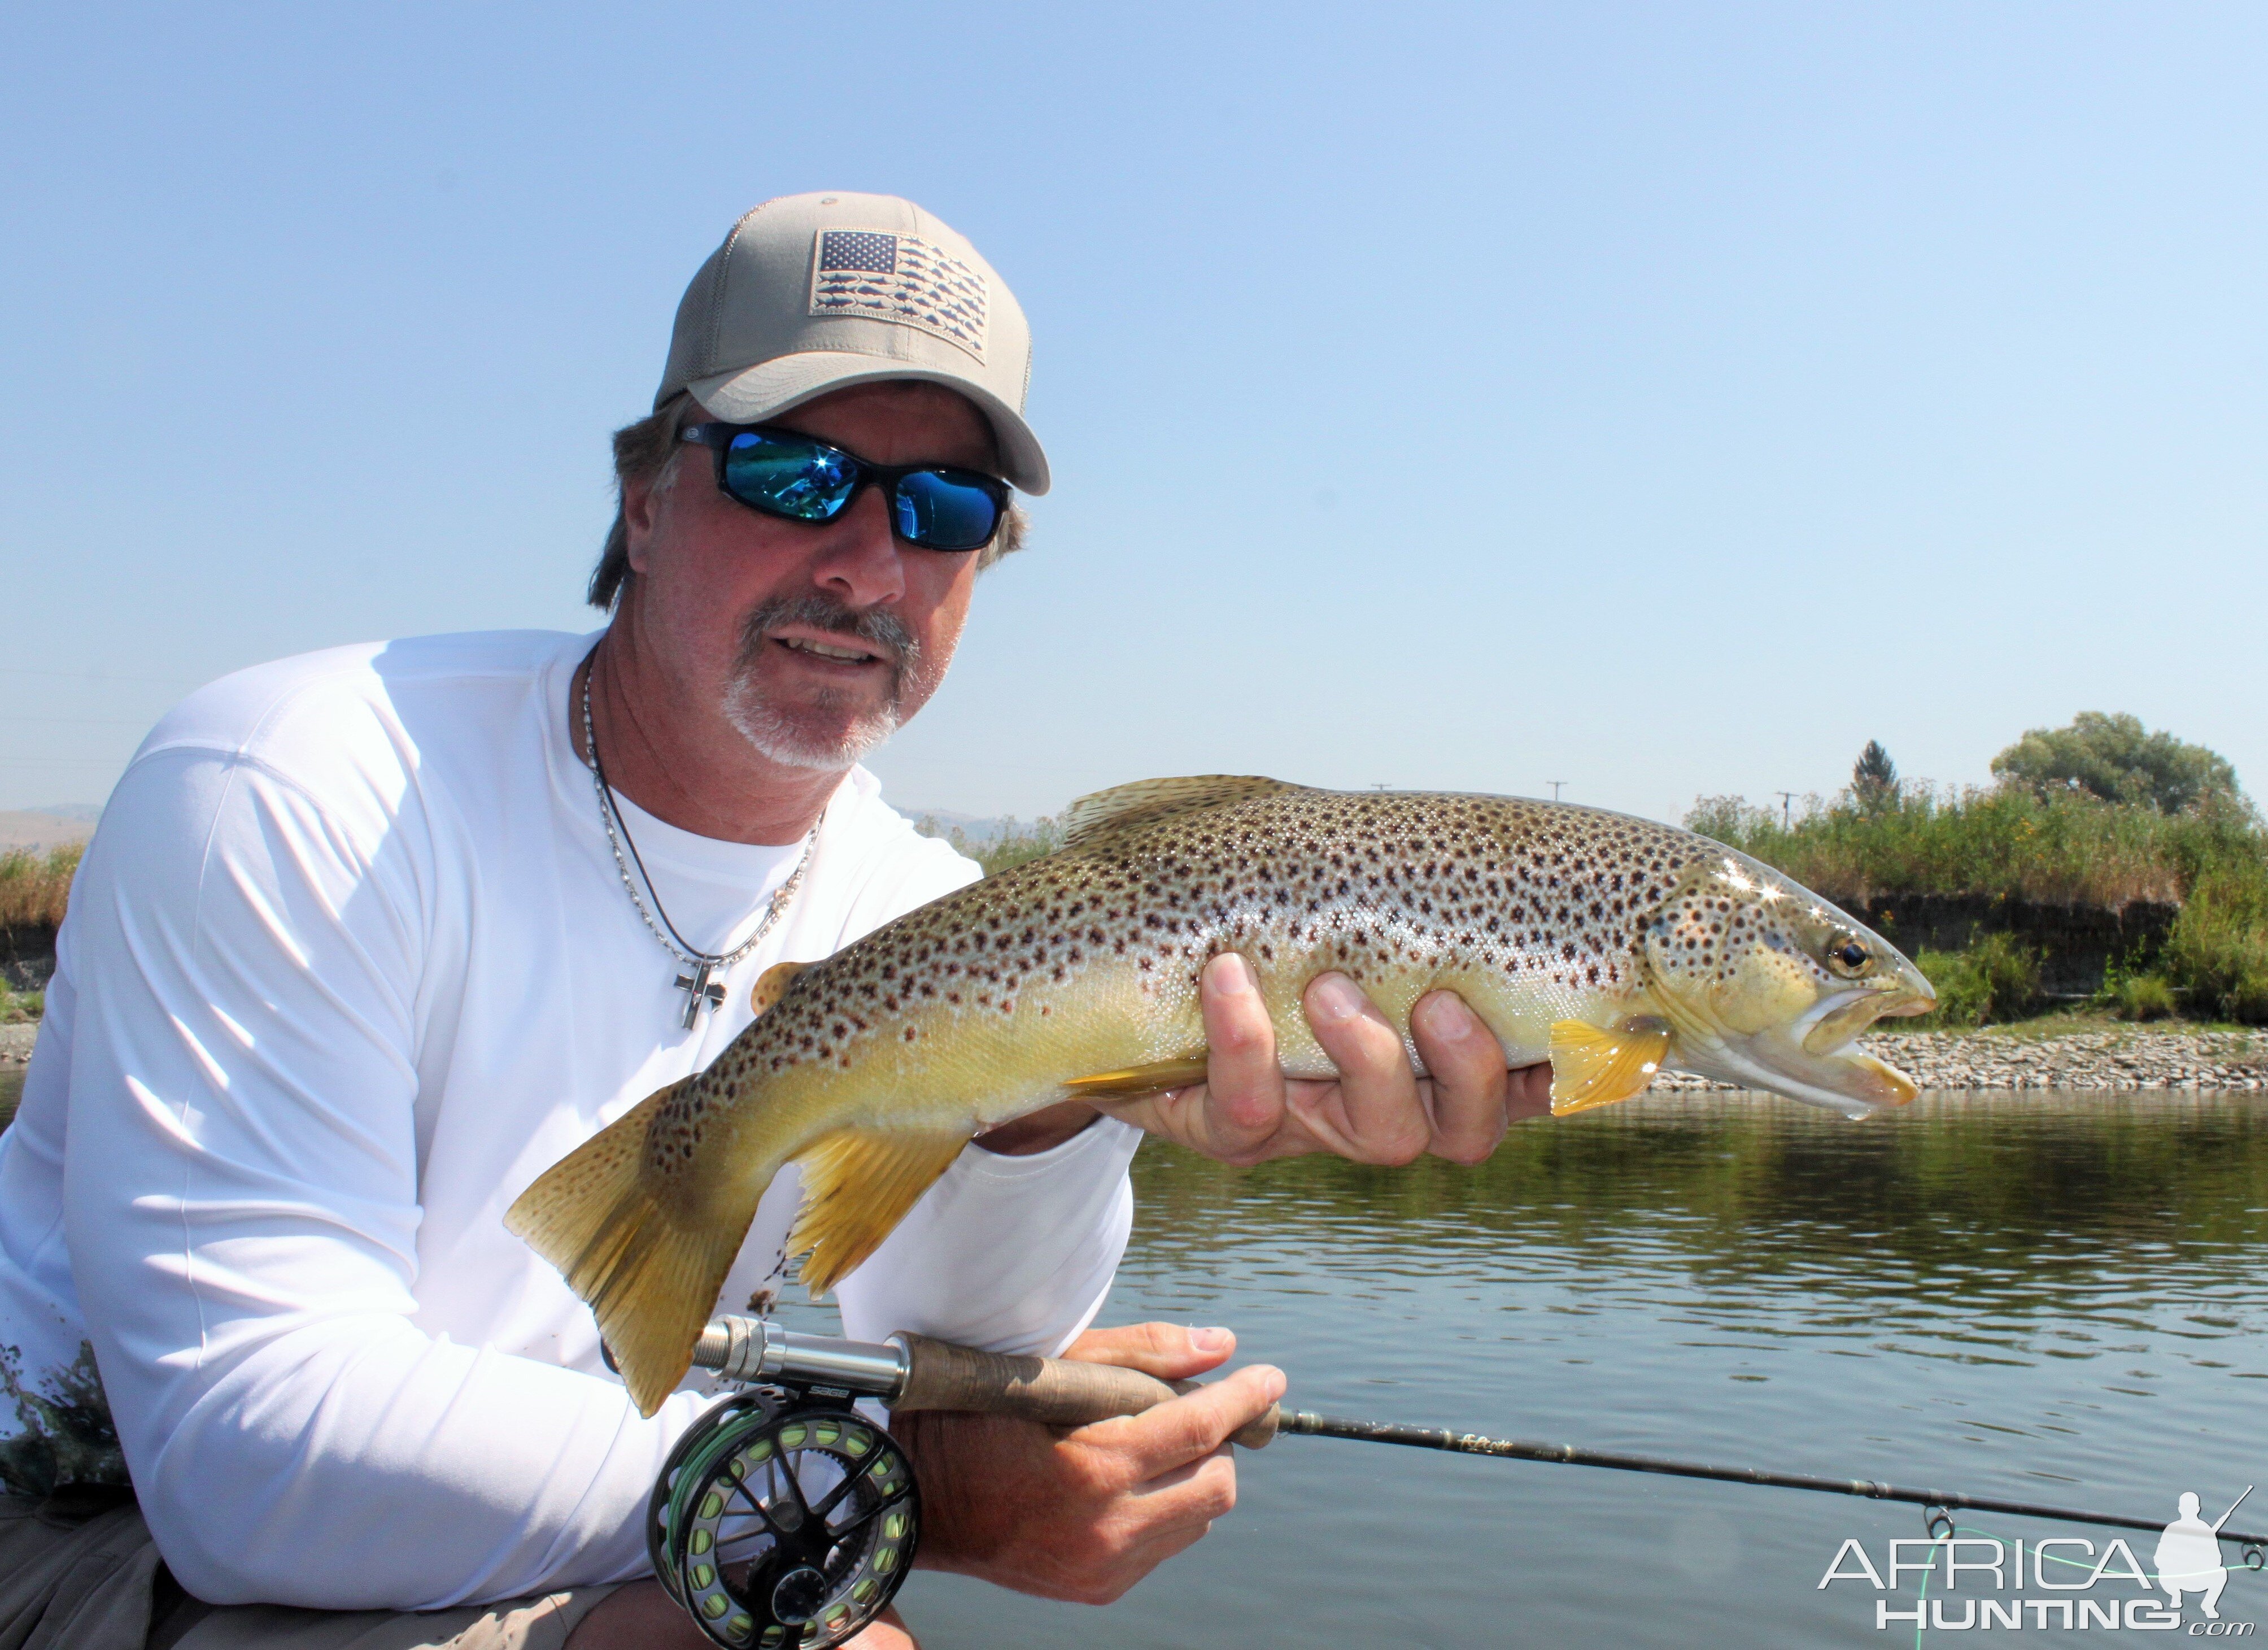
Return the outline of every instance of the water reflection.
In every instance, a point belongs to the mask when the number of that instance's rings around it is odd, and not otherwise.
[[[1488,1165],[1378,1170],[1314,1159],[1236,1172],[1152,1145],[1137,1160],[1138,1232],[1108,1315],[1231,1323],[1248,1355],[1284,1365],[1301,1407],[1802,1470],[1881,1477],[2171,1516],[2185,1487],[2221,1506],[2268,1470],[2268,1288],[2257,1264],[2268,1228],[2268,1103],[2251,1096],[1930,1096],[1902,1116],[1859,1125],[1790,1104],[1734,1096],[1657,1100],[1518,1131]],[[1210,1538],[1108,1611],[1081,1612],[925,1576],[908,1602],[935,1646],[1081,1641],[1102,1646],[1332,1641],[1402,1645],[1552,1643],[1609,1632],[1636,1644],[1876,1642],[1870,1594],[1815,1587],[1843,1536],[1918,1536],[1918,1515],[1874,1504],[1533,1465],[1432,1459],[1354,1444],[1289,1439],[1242,1465],[1242,1505]],[[2268,1590],[2248,1576],[2230,1584],[2235,1618],[2268,1613]]]

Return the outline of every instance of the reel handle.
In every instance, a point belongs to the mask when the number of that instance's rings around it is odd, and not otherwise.
[[[1012,1415],[1054,1425],[1076,1426],[1111,1418],[1138,1414],[1199,1386],[1190,1380],[1169,1382],[1134,1369],[1100,1363],[990,1352],[904,1332],[891,1337],[907,1352],[907,1367],[902,1388],[892,1402],[892,1409],[975,1411]],[[1232,1434],[1231,1441],[1256,1450],[1275,1438],[1281,1418],[1280,1405]]]
[[[777,1381],[832,1387],[877,1396],[895,1410],[963,1411],[1016,1416],[1053,1425],[1071,1426],[1138,1413],[1197,1388],[1195,1381],[1166,1381],[1133,1369],[1098,1363],[990,1352],[903,1331],[880,1344],[853,1342],[789,1331],[768,1321],[727,1314],[705,1328],[693,1352],[693,1362],[743,1384]],[[1285,1418],[1279,1405],[1233,1434],[1231,1441],[1252,1449],[1271,1442]]]

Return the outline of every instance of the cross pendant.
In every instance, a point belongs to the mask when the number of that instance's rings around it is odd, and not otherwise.
[[[712,1012],[723,1002],[725,993],[724,983],[711,976],[718,972],[718,965],[711,960],[703,960],[695,965],[696,970],[691,975],[679,975],[675,980],[675,987],[688,994],[681,1022],[681,1028],[693,1028],[699,1010],[704,1005]]]

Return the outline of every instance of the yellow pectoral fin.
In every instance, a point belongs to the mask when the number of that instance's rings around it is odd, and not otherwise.
[[[873,1131],[850,1129],[825,1135],[797,1157],[802,1169],[803,1203],[787,1246],[791,1254],[809,1252],[800,1276],[814,1300],[821,1299],[834,1285],[868,1257],[959,1155],[969,1138],[965,1132]]]
[[[1096,1100],[1130,1100],[1190,1086],[1207,1080],[1209,1052],[1201,1049],[1194,1054],[1139,1066],[1076,1078],[1064,1084],[1066,1093],[1072,1098]]]
[[[769,968],[759,976],[751,991],[751,1008],[759,1018],[776,1004],[790,982],[810,964],[799,961],[782,961]]]
[[[1554,1021],[1550,1032],[1550,1057],[1553,1069],[1551,1110],[1556,1116],[1625,1101],[1641,1093],[1653,1082],[1668,1050],[1672,1034],[1667,1023],[1652,1016],[1632,1016],[1607,1029],[1575,1019]]]

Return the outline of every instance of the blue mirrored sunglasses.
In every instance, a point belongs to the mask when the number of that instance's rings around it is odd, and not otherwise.
[[[981,472],[945,466],[880,466],[796,431],[762,426],[706,423],[684,427],[680,438],[713,449],[718,489],[734,500],[770,516],[812,523],[830,522],[848,509],[860,490],[870,483],[882,488],[897,536],[922,549],[958,552],[979,549],[991,541],[1007,505],[1007,483]]]

